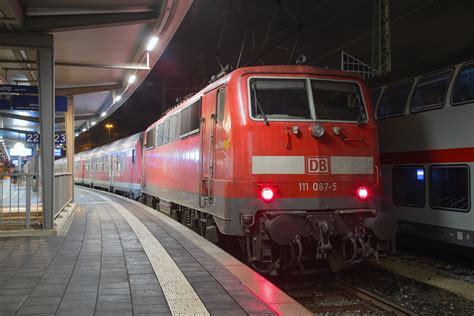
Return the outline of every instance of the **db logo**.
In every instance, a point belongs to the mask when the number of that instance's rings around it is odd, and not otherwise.
[[[307,160],[307,173],[310,174],[324,174],[329,173],[329,158],[327,157],[308,157]]]

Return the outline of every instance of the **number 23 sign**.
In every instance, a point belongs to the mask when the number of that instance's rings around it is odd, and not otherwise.
[[[40,143],[40,136],[38,133],[32,132],[28,132],[30,133],[26,133],[26,142],[29,143]],[[54,138],[56,144],[65,144],[66,142],[66,138],[65,133],[55,133]]]

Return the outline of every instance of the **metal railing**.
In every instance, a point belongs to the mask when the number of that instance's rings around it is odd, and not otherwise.
[[[72,195],[73,193],[72,183],[73,179],[73,173],[56,173],[54,178],[55,196],[55,200],[53,206],[53,215],[55,219],[61,211],[72,201],[73,197]]]
[[[41,191],[38,174],[30,173],[0,173],[0,228],[14,229],[15,228],[29,228],[33,226],[40,227],[42,222],[42,214]]]

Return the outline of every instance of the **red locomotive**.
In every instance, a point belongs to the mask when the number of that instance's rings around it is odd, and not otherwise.
[[[223,73],[203,90],[182,102],[146,130],[143,151],[143,173],[142,194],[148,204],[153,206],[186,224],[213,241],[221,239],[240,240],[252,265],[260,271],[271,272],[296,266],[302,268],[302,260],[328,258],[333,270],[339,270],[368,256],[377,255],[376,243],[393,239],[396,231],[396,222],[388,214],[379,212],[380,195],[379,154],[375,121],[367,86],[361,78],[345,72],[305,66],[259,66],[239,69],[227,74]]]

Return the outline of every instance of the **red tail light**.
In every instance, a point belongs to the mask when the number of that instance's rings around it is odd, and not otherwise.
[[[273,200],[275,196],[275,192],[273,188],[271,187],[263,187],[261,190],[260,195],[263,201],[268,202],[274,201]]]
[[[367,188],[365,187],[359,187],[357,190],[357,196],[362,200],[366,200],[369,196],[369,192]]]

